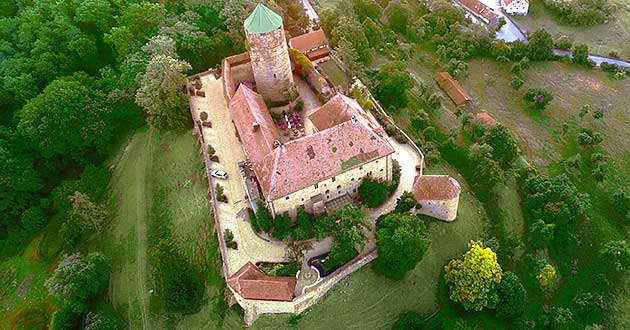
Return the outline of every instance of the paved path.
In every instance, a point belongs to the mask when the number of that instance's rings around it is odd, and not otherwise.
[[[630,62],[629,62],[598,55],[589,55],[588,58],[594,62],[596,66],[600,66],[602,63],[606,63],[615,64],[623,67],[630,68]],[[571,51],[560,50],[558,49],[553,49],[554,56],[555,55],[562,56],[567,55],[570,57],[574,56],[573,55]]]
[[[309,0],[302,0],[302,3],[307,14],[310,20],[314,21],[319,20],[319,18],[316,12],[310,3]]]
[[[232,122],[230,113],[224,98],[221,80],[216,78],[211,74],[200,76],[206,97],[191,97],[191,106],[207,112],[213,127],[209,128],[203,127],[204,140],[214,147],[220,162],[212,164],[212,169],[218,169],[226,171],[230,176],[228,180],[218,180],[228,198],[228,203],[219,203],[218,212],[221,232],[227,229],[231,230],[238,245],[238,250],[227,249],[227,255],[228,275],[233,274],[249,261],[255,263],[260,261],[269,262],[281,262],[286,261],[285,254],[286,245],[282,242],[262,240],[253,230],[247,218],[247,210],[246,192],[238,168],[238,162],[245,159],[245,155],[236,134],[236,130]]]

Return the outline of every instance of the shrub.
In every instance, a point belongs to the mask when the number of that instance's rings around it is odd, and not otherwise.
[[[553,100],[553,96],[548,92],[542,89],[538,88],[534,88],[528,90],[524,96],[524,100],[531,102],[534,108],[540,110],[545,109],[548,104]]]
[[[297,112],[301,112],[303,110],[304,106],[304,102],[302,98],[299,98],[296,102],[296,104],[294,110]]]
[[[619,188],[613,195],[613,205],[617,211],[623,215],[627,214],[630,210],[630,193],[623,188]]]
[[[361,184],[358,189],[358,193],[362,203],[367,207],[372,208],[380,205],[384,203],[387,197],[388,193],[388,184],[384,182],[380,182],[373,179],[369,176],[368,176],[363,179]]]
[[[278,215],[274,218],[273,223],[273,232],[272,236],[279,240],[283,240],[288,237],[289,230],[291,226],[291,221],[288,215]]]
[[[224,188],[218,183],[216,183],[215,188],[216,197],[219,202],[223,202],[227,203],[227,197],[224,193]]]
[[[309,71],[313,69],[313,64],[305,54],[298,50],[289,47],[289,56],[291,61],[294,65],[297,72],[301,77],[305,78],[308,74]]]
[[[499,303],[496,309],[498,317],[505,318],[511,318],[522,314],[525,308],[526,300],[526,292],[517,275],[509,271],[504,273],[504,275],[497,289],[498,291]]]
[[[611,14],[611,8],[606,0],[580,0],[570,1],[544,0],[545,6],[555,13],[561,22],[571,25],[578,26],[590,26],[603,23]]]
[[[204,122],[208,119],[208,115],[205,111],[201,111],[200,114],[200,119],[203,123]]]
[[[423,328],[422,324],[422,320],[419,314],[415,312],[406,312],[401,314],[395,324],[393,325],[392,330],[422,330]]]
[[[428,232],[425,225],[415,217],[409,214],[391,213],[378,222],[376,235],[377,243],[378,257],[375,261],[375,266],[377,270],[385,275],[395,279],[402,279],[408,271],[414,269],[417,263],[422,259],[424,254],[428,248],[430,243],[428,236]]]
[[[541,287],[545,287],[549,285],[551,280],[556,277],[556,271],[554,267],[550,264],[547,263],[539,270],[537,276],[536,274],[536,279],[537,279]]]
[[[271,230],[272,226],[272,218],[271,214],[268,209],[264,206],[260,204],[256,212],[256,217],[257,227],[261,230],[265,232],[269,232]]]
[[[618,272],[628,270],[630,269],[630,245],[625,241],[610,241],[600,250],[600,254],[601,254],[604,260],[607,260],[613,270]]]
[[[224,236],[225,243],[228,248],[236,249],[237,245],[235,241],[234,240],[234,236],[231,230],[229,229],[225,229],[223,238]]]

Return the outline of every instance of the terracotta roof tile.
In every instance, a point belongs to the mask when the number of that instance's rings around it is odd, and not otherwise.
[[[478,121],[489,126],[495,126],[497,123],[495,119],[490,116],[487,112],[482,112],[477,114],[476,114],[475,118],[476,117]]]
[[[289,44],[290,47],[300,51],[308,56],[311,60],[325,56],[329,54],[329,50],[328,41],[322,29],[312,31],[290,39]]]
[[[447,72],[439,72],[435,75],[434,79],[438,84],[449,96],[458,107],[464,105],[468,102],[472,100],[466,91],[460,86],[458,82],[453,79],[451,75]]]
[[[456,179],[446,175],[419,175],[414,179],[413,190],[413,194],[417,201],[426,200],[447,200],[458,197],[462,189]]]
[[[322,119],[321,131],[275,147],[273,142],[280,139],[278,132],[264,103],[258,94],[241,85],[230,103],[230,109],[243,146],[260,184],[262,193],[266,200],[274,200],[305,188],[343,172],[351,168],[386,156],[394,152],[382,127],[368,116],[353,99],[340,95],[336,96],[323,106],[326,114],[333,116],[335,120]],[[251,128],[254,121],[258,123],[258,130]],[[352,116],[339,114],[347,110]]]
[[[493,9],[484,4],[478,0],[458,0],[460,3],[476,13],[480,16],[486,19],[490,22],[498,18],[498,16],[493,10]]]
[[[246,299],[261,300],[286,301],[291,301],[294,296],[294,289],[296,285],[296,278],[289,276],[269,276],[265,274],[252,263],[248,261],[239,271],[234,274],[227,280],[227,284],[236,292]]]

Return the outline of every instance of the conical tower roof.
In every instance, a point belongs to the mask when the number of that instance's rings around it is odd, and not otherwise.
[[[250,15],[245,21],[244,26],[247,31],[251,33],[259,33],[257,34],[267,33],[275,30],[281,27],[283,23],[283,20],[281,16],[277,14],[262,3],[259,3],[254,10]]]

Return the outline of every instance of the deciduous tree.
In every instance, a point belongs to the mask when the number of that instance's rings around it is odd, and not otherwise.
[[[378,222],[376,235],[377,243],[378,257],[375,261],[375,268],[387,276],[397,279],[402,279],[408,271],[414,269],[416,265],[422,258],[429,246],[430,242],[425,224],[419,219],[409,214],[391,213]]]
[[[483,243],[472,241],[470,244],[470,250],[464,254],[463,258],[451,260],[445,267],[445,280],[449,287],[450,299],[460,303],[467,310],[474,310],[479,311],[485,308],[495,308],[499,300],[498,294],[496,289],[503,276],[502,270],[497,260],[496,254],[489,248],[484,247]]]

